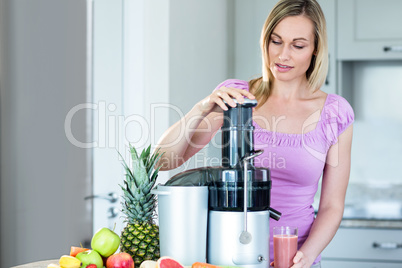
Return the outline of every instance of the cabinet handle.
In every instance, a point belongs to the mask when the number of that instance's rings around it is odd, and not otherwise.
[[[395,249],[402,248],[402,244],[394,242],[374,242],[372,246],[373,248],[386,249]]]
[[[386,46],[383,48],[384,52],[402,52],[402,46]]]
[[[116,192],[111,192],[106,195],[97,195],[87,196],[84,198],[85,200],[97,198],[102,199],[108,200],[109,202],[113,203],[117,202],[119,198]]]

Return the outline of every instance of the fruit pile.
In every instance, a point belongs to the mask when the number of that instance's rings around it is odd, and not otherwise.
[[[165,256],[160,258],[157,261],[147,260],[141,263],[140,267],[138,268],[182,268],[186,267],[181,264],[181,263],[174,259],[170,257]],[[191,268],[223,268],[222,266],[218,266],[206,263],[198,262],[196,262],[192,264]]]
[[[103,243],[111,238],[108,234],[110,232],[114,232],[106,228],[103,228],[104,235],[93,236],[97,238],[94,243],[95,247],[101,246],[99,250],[105,255],[101,255],[98,251],[85,248],[72,246],[70,251],[70,255],[63,255],[59,260],[59,264],[49,264],[46,268],[104,268],[102,267],[111,268],[135,268],[134,262],[131,256],[127,253],[119,252],[121,253],[115,253],[117,247],[113,247],[108,244],[106,247]],[[190,268],[189,266],[184,266],[176,260],[170,257],[165,256],[160,258],[156,261],[150,260],[145,260],[140,264],[139,268]],[[196,262],[192,264],[191,268],[233,268],[234,267],[218,266],[207,263],[200,262]]]
[[[101,228],[93,235],[91,242],[91,249],[72,246],[70,250],[70,255],[62,255],[58,264],[49,264],[46,268],[104,268],[102,267],[111,268],[134,268],[134,262],[130,254],[122,252],[117,253],[120,243],[120,237],[113,231],[107,228]]]
[[[140,267],[138,268],[182,268],[186,267],[181,264],[181,263],[174,259],[170,257],[165,256],[160,258],[157,261],[147,260],[141,263]],[[230,267],[212,265],[212,264],[200,262],[196,262],[192,264],[191,268],[228,268]]]

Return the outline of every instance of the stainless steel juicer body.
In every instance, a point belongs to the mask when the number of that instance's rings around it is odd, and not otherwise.
[[[255,100],[246,99],[243,103],[224,111],[224,120],[222,128],[222,165],[218,167],[207,167],[190,170],[180,173],[169,180],[165,185],[170,187],[181,186],[208,186],[208,216],[205,258],[193,261],[206,261],[212,264],[227,266],[239,266],[247,268],[265,268],[269,266],[269,218],[279,219],[280,213],[270,207],[270,198],[271,182],[269,169],[254,167],[254,158],[262,152],[254,150],[252,115],[252,108],[258,104]],[[168,229],[160,226],[161,255],[166,255],[163,249],[168,246],[172,248],[169,253],[171,257],[176,247],[179,248],[181,236],[189,253],[191,247],[197,247],[198,241],[194,241],[194,245],[183,238],[179,231],[171,237],[177,238],[173,241],[165,241],[163,231]],[[163,209],[179,210],[185,204]],[[171,214],[161,210],[158,216]],[[202,211],[194,204],[194,211]],[[199,226],[200,230],[204,230],[204,226]],[[182,263],[187,266],[193,263]],[[165,222],[160,218],[160,224]],[[198,204],[202,207],[206,204]],[[175,219],[179,221],[183,219]]]
[[[236,212],[218,211],[210,210],[208,216],[207,262],[212,264],[228,266],[237,266],[250,268],[255,267],[265,268],[269,267],[269,210],[249,212],[247,216],[247,230],[251,238],[249,243],[242,243],[240,239],[241,235],[244,230],[244,216],[242,212]]]

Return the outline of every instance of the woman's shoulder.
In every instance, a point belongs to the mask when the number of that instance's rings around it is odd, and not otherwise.
[[[354,122],[354,112],[352,107],[350,103],[343,97],[339,95],[335,94],[328,94],[327,99],[324,106],[323,116],[324,116],[323,120],[329,123],[333,123],[336,122],[338,126],[338,130],[339,134],[343,132],[346,128]]]
[[[335,94],[328,94],[327,97],[324,108],[328,112],[332,113],[336,112],[336,114],[343,113],[341,112],[349,113],[353,113],[353,109],[349,102],[343,97],[339,95]]]
[[[337,94],[332,93],[328,93],[327,96],[327,103],[339,102],[342,105],[350,106],[349,102],[343,97]]]
[[[219,84],[215,89],[216,90],[222,87],[231,87],[240,89],[249,90],[249,82],[244,80],[236,79],[227,79]]]

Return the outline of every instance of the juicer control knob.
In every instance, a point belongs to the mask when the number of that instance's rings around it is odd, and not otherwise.
[[[258,261],[261,262],[266,261],[266,260],[263,256],[259,255],[258,257]]]

